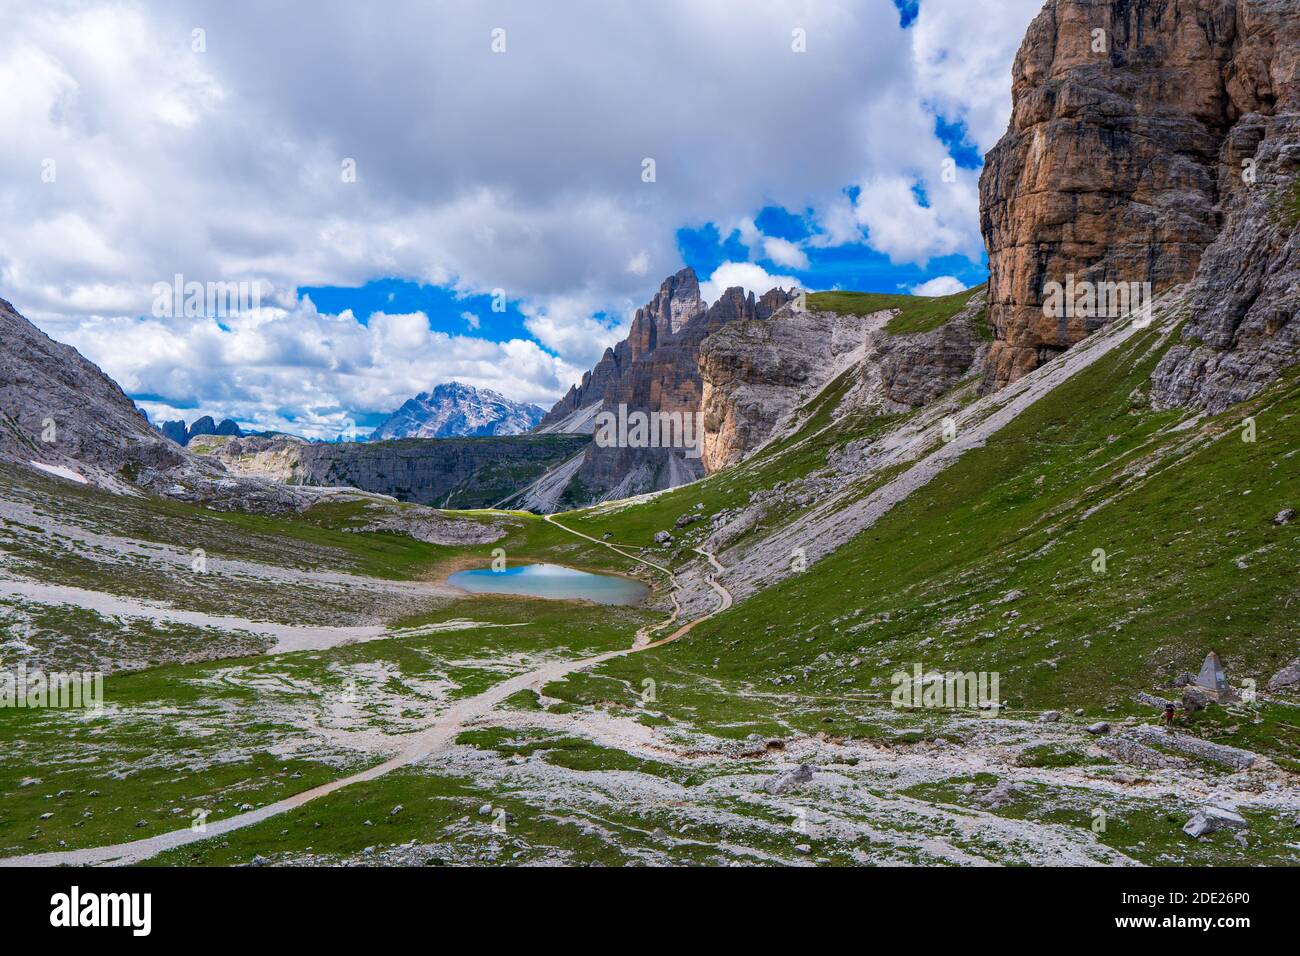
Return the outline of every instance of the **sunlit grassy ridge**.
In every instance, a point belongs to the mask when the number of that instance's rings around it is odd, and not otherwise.
[[[806,296],[809,310],[835,312],[840,314],[867,315],[884,310],[900,310],[887,322],[886,331],[896,334],[910,334],[928,332],[941,326],[955,316],[983,286],[976,286],[951,295],[934,297],[910,295],[840,291],[813,293]]]

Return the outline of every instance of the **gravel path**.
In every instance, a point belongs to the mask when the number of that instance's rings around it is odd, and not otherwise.
[[[420,761],[454,741],[462,729],[471,722],[484,717],[511,695],[529,689],[539,692],[544,686],[569,674],[626,655],[670,643],[691,630],[708,616],[684,624],[666,638],[575,660],[552,662],[504,681],[478,695],[452,705],[433,726],[409,736],[404,750],[371,768],[319,786],[258,809],[209,823],[203,833],[182,829],[135,841],[103,847],[34,854],[0,859],[0,866],[125,865],[137,863],[172,849],[217,837],[261,822],[304,805],[350,785],[371,780]],[[713,581],[720,598],[718,612],[730,606],[731,594]],[[671,575],[662,566],[627,555]],[[581,537],[588,537],[554,522],[556,526]],[[622,554],[626,554],[608,543],[596,541]],[[663,626],[677,620],[675,614]]]

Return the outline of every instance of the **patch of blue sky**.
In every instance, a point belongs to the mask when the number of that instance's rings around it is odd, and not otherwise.
[[[761,258],[754,260],[771,274],[795,277],[806,288],[823,290],[836,289],[895,293],[940,276],[954,276],[968,287],[984,282],[988,276],[986,255],[976,263],[958,254],[931,259],[925,266],[891,262],[888,256],[861,242],[829,247],[801,246],[809,261],[808,269],[796,269]],[[677,235],[678,248],[685,263],[693,268],[702,279],[707,279],[723,262],[749,262],[750,252],[734,232],[724,238],[716,225],[711,223],[699,228],[678,230]],[[795,241],[805,239],[813,233],[812,223],[807,217],[774,207],[766,207],[754,220],[765,234]]]
[[[970,140],[968,129],[963,121],[948,121],[942,116],[936,115],[935,126],[935,133],[959,167],[967,169],[980,169],[983,164],[983,158],[975,144]]]
[[[797,214],[777,206],[767,206],[762,209],[754,220],[757,227],[764,235],[796,242],[811,236],[812,230],[809,213]]]
[[[359,322],[366,324],[373,313],[406,314],[424,311],[431,329],[453,335],[465,335],[498,342],[531,337],[524,325],[524,317],[518,308],[518,303],[507,299],[505,312],[492,311],[493,298],[490,294],[462,296],[450,289],[396,278],[379,278],[357,287],[324,286],[299,288],[299,293],[310,297],[319,312],[335,315],[350,309]],[[477,328],[467,315],[477,320]]]
[[[900,20],[900,26],[905,29],[911,25],[916,19],[919,13],[920,0],[894,0],[894,3],[899,12]]]

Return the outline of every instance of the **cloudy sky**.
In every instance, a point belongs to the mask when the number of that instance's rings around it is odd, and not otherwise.
[[[154,418],[233,417],[246,426],[331,438],[352,423],[370,427],[412,394],[453,378],[548,406],[614,342],[665,275],[691,264],[712,298],[732,284],[760,293],[775,285],[942,294],[986,278],[976,203],[980,158],[1006,128],[1011,60],[1041,0],[400,0],[380,4],[251,2],[0,0],[0,298],[102,366]],[[233,314],[160,314],[156,285],[247,281],[262,291],[259,305]]]

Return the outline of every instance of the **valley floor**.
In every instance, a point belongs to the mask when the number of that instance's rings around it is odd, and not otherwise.
[[[932,431],[948,415],[976,429],[1006,407],[960,390],[914,417],[823,413],[853,390],[833,382],[772,445],[741,466],[668,493],[545,519],[517,511],[428,512],[367,495],[329,500],[292,519],[218,513],[148,498],[117,498],[15,467],[0,472],[0,667],[105,672],[102,710],[0,708],[0,863],[434,865],[445,864],[1292,865],[1300,863],[1300,707],[1295,697],[1265,692],[1269,677],[1295,656],[1296,525],[1272,520],[1291,501],[1300,413],[1297,382],[1288,379],[1232,416],[1206,420],[1147,409],[1135,395],[1168,339],[1166,328],[1128,335],[947,453]],[[464,594],[442,584],[451,569],[489,563],[499,547],[512,564],[536,561],[636,575],[656,589],[645,608]],[[945,670],[1001,672],[1003,706],[993,711],[892,707],[890,674],[915,662]],[[1235,681],[1256,680],[1258,699],[1190,713],[1172,733],[1158,728],[1154,700],[1214,645]],[[1182,827],[1204,806],[1234,809],[1247,825],[1193,838]],[[893,486],[903,490],[862,524],[836,528],[824,504],[857,514]],[[389,529],[415,514],[443,530],[424,541]],[[777,559],[802,544],[812,569],[786,573]],[[894,480],[938,454],[945,464],[920,482]],[[1243,416],[1253,416],[1261,442],[1238,441]],[[1109,552],[1109,571],[1089,570],[1097,546]],[[675,540],[659,548],[652,537],[667,527]]]

